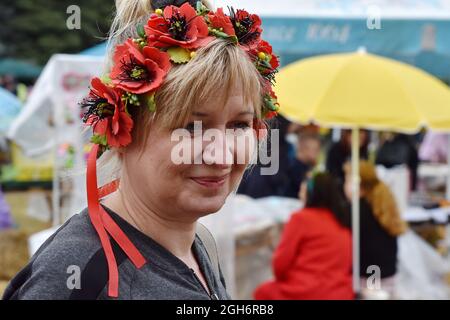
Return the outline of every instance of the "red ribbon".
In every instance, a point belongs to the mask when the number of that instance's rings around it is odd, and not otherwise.
[[[100,239],[107,261],[109,275],[108,290],[109,297],[118,297],[118,269],[116,261],[108,234],[115,240],[135,266],[140,269],[146,263],[145,259],[139,251],[120,228],[99,203],[99,199],[116,190],[120,180],[116,180],[98,189],[97,183],[96,162],[98,154],[99,146],[94,143],[89,155],[87,165],[87,193],[89,217]]]

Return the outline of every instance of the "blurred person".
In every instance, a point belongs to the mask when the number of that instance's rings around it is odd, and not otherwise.
[[[18,83],[16,89],[17,94],[17,98],[23,103],[25,103],[29,94],[29,90],[27,86],[23,83]]]
[[[299,196],[305,204],[304,208],[294,213],[284,228],[280,242],[273,256],[272,266],[275,279],[259,286],[254,293],[254,298],[258,300],[309,299],[354,299],[351,275],[352,262],[350,222],[350,216],[345,204],[345,200],[341,195],[336,179],[328,173],[318,173],[302,184]]]
[[[276,146],[272,146],[270,143],[272,139],[268,138],[267,141],[267,155],[271,157],[272,148],[278,148],[279,158],[278,156],[279,166],[278,171],[273,175],[261,175],[261,168],[265,166],[259,162],[248,170],[244,175],[238,189],[237,193],[247,195],[253,198],[259,198],[271,196],[285,196],[286,190],[291,183],[292,177],[292,164],[293,160],[292,157],[295,156],[295,151],[291,143],[286,139],[292,126],[291,122],[280,114],[271,122],[272,129],[278,130],[279,139]],[[292,196],[297,198],[297,193]]]
[[[394,197],[388,186],[378,179],[374,165],[367,161],[361,161],[359,166],[360,172],[360,272],[362,289],[367,289],[368,284],[367,279],[371,274],[367,274],[369,266],[379,266],[381,273],[381,289],[386,291],[392,296],[394,292],[398,248],[397,237],[405,232],[407,228],[407,224],[401,219]],[[345,170],[346,176],[344,190],[349,201],[351,201],[352,192],[351,179],[351,167],[350,163],[345,163]]]
[[[6,201],[5,197],[3,193],[1,185],[1,180],[0,182],[0,231],[10,228],[13,226],[13,221],[11,213],[10,207]],[[2,138],[0,135],[0,178],[2,175],[2,165],[8,161],[1,156],[7,154],[8,150],[8,145],[5,138],[4,143],[5,145],[2,144]]]
[[[10,228],[13,226],[13,221],[11,215],[10,208],[6,200],[2,191],[1,186],[0,187],[0,231]]]
[[[385,133],[381,145],[377,151],[375,163],[383,166],[389,169],[399,165],[406,165],[410,174],[410,190],[416,190],[417,186],[418,174],[417,174],[419,162],[418,152],[415,141],[414,136],[410,135],[394,133]]]
[[[321,149],[321,145],[320,136],[317,134],[309,132],[299,133],[299,138],[297,143],[296,154],[295,158],[292,159],[290,165],[290,179],[282,196],[294,198],[298,197],[301,184],[305,179],[310,171],[317,165]]]
[[[345,175],[343,167],[346,162],[350,160],[351,156],[351,147],[352,131],[348,129],[342,130],[340,140],[331,144],[328,151],[326,161],[326,170],[337,178],[340,184],[343,185],[345,179]],[[359,139],[360,137],[360,159],[368,159],[368,148],[369,136],[367,130],[360,130]]]
[[[435,132],[427,131],[421,144],[419,148],[419,158],[421,161],[425,161],[433,163],[447,163],[449,143],[448,134],[444,133]]]
[[[207,12],[207,2],[196,10],[197,0],[116,0],[117,12],[110,35],[111,54],[108,60],[112,68],[108,81],[94,77],[89,95],[82,103],[86,111],[83,121],[94,130],[87,166],[87,193],[88,207],[71,218],[41,246],[30,262],[10,283],[3,299],[59,299],[63,300],[88,299],[154,299],[203,300],[230,299],[219,264],[208,244],[214,243],[212,236],[200,238],[198,218],[220,211],[230,193],[235,191],[255,149],[266,132],[265,121],[277,114],[277,104],[268,78],[276,74],[279,63],[269,44],[261,40],[260,17],[243,11],[231,18],[221,10]],[[195,126],[196,120],[215,132],[214,140],[208,143]],[[97,181],[97,163],[113,181],[99,188]],[[187,162],[177,163],[173,156],[180,144],[187,155]],[[247,137],[248,144],[224,143],[225,138],[237,139],[237,135]],[[183,53],[173,57],[165,50],[168,46]],[[173,139],[173,133],[185,134],[180,142]],[[110,161],[119,168],[111,171]],[[244,37],[237,38],[236,32],[244,33]],[[185,63],[171,63],[172,58]],[[138,26],[146,21],[144,30]],[[199,148],[191,147],[198,142]]]
[[[16,93],[17,85],[16,80],[14,77],[14,76],[7,74],[8,75],[4,75],[1,82],[1,86],[7,90],[15,95],[16,95],[17,91]]]

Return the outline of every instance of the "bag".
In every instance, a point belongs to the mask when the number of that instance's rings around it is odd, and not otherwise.
[[[215,240],[213,236],[209,230],[202,224],[198,222],[197,225],[197,233],[199,237],[203,243],[205,247],[211,263],[213,268],[214,272],[220,280],[219,262],[218,253],[218,252]]]

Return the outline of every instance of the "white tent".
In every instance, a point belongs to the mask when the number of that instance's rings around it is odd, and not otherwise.
[[[37,81],[29,97],[20,114],[12,124],[7,136],[20,146],[27,155],[39,154],[50,150],[55,145],[57,136],[55,132],[59,125],[64,125],[64,118],[71,115],[64,114],[68,109],[73,112],[73,116],[76,120],[76,114],[79,110],[78,103],[83,96],[87,94],[90,78],[95,75],[99,75],[103,61],[103,57],[96,57],[76,55],[56,54],[50,59]]]
[[[53,178],[53,225],[58,225],[68,216],[67,212],[76,213],[85,206],[85,182],[82,176],[73,175],[68,177],[63,177],[64,160],[61,154],[61,147],[70,145],[74,151],[73,162],[74,172],[81,172],[84,166],[83,151],[84,143],[82,133],[81,110],[78,103],[87,95],[91,77],[100,75],[103,63],[103,57],[96,57],[76,55],[56,54],[50,59],[36,83],[27,101],[19,115],[12,124],[8,133],[8,137],[21,147],[25,155],[30,156],[38,155],[48,152],[54,152],[55,164]],[[62,181],[71,185],[71,193],[66,201],[61,201],[61,187]],[[62,209],[65,213],[61,214]]]

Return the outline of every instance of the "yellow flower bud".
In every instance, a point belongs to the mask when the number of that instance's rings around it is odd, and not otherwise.
[[[265,60],[266,58],[266,54],[263,52],[259,52],[258,54],[258,58],[262,60]]]
[[[156,9],[155,12],[157,15],[162,15],[163,13],[162,9]]]

